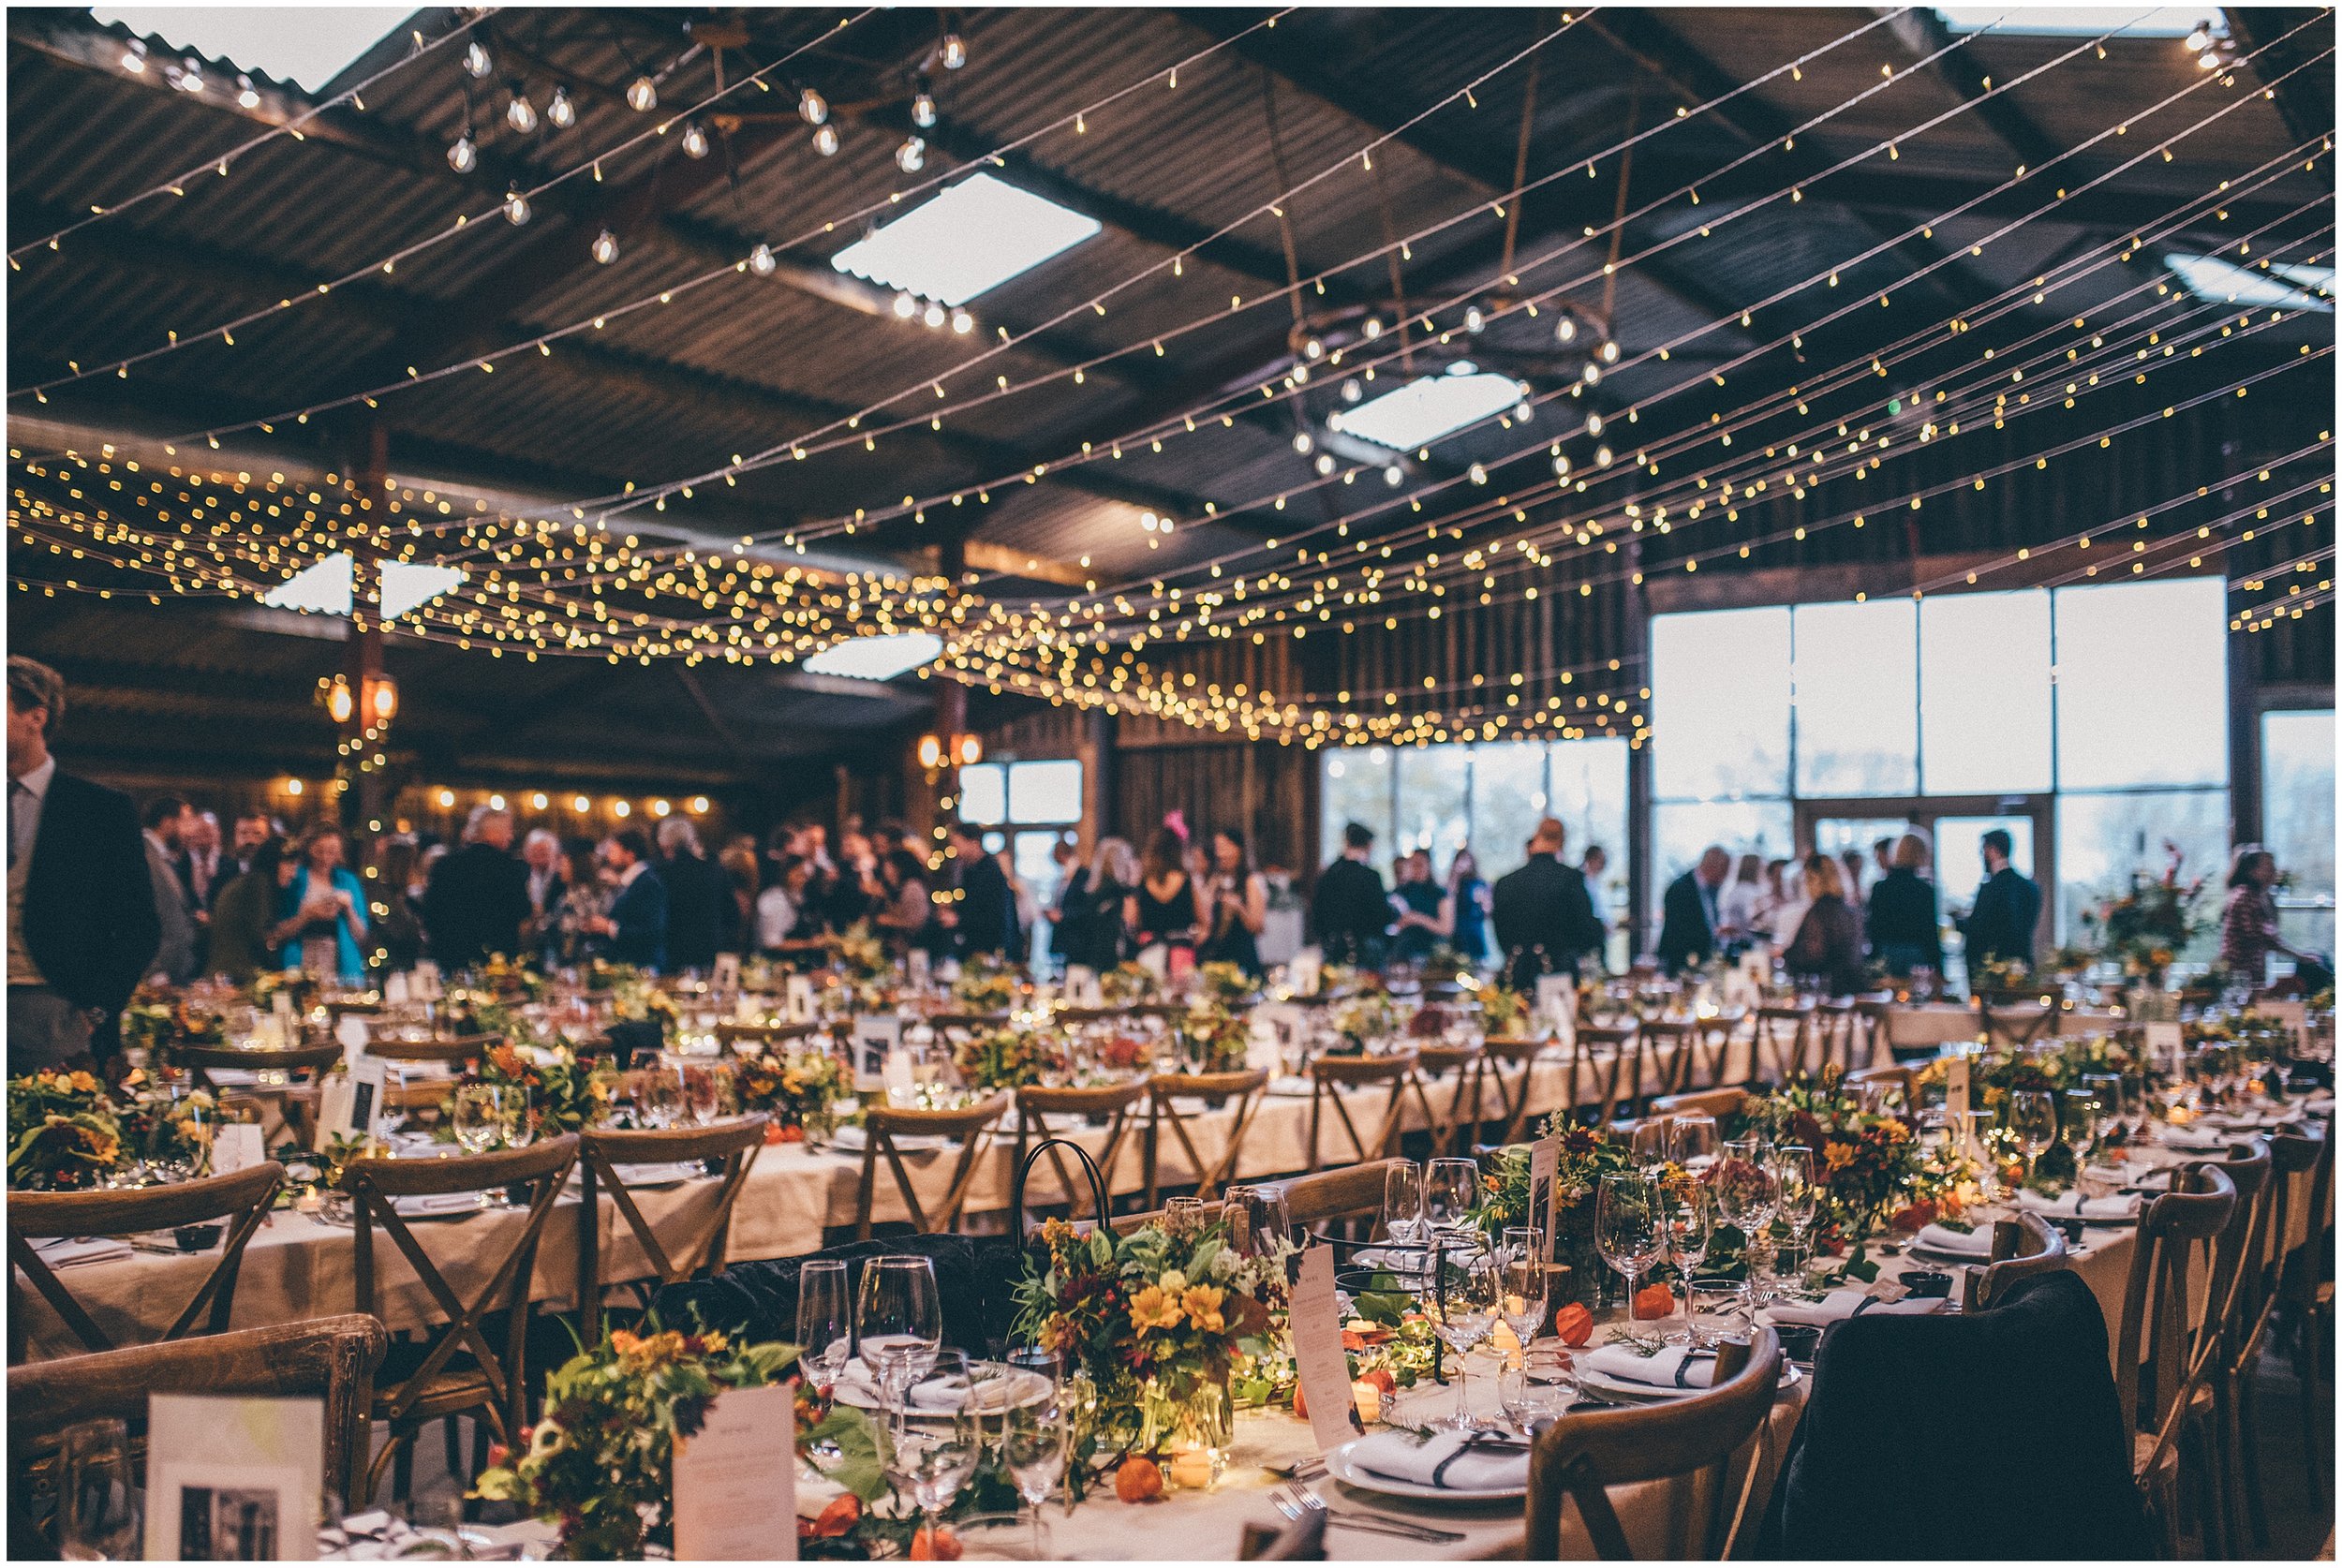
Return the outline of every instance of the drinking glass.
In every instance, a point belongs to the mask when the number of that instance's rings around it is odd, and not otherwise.
[[[1668,1139],[1668,1156],[1672,1163],[1696,1176],[1703,1175],[1714,1164],[1719,1138],[1717,1124],[1711,1115],[1682,1115],[1671,1119]]]
[[[149,1175],[164,1182],[186,1181],[201,1176],[207,1168],[211,1127],[208,1114],[190,1098],[177,1096],[153,1102],[154,1122],[146,1153]]]
[[[1047,1555],[1042,1521],[1042,1506],[1063,1474],[1071,1438],[1071,1407],[1060,1387],[1052,1380],[1044,1395],[1008,1413],[1001,1446],[1002,1459],[1020,1496],[1032,1509],[1034,1561],[1044,1561]]]
[[[1548,1307],[1549,1275],[1538,1232],[1527,1231],[1528,1245],[1516,1250],[1508,1245],[1500,1257],[1501,1316],[1525,1352],[1544,1324]]]
[[[1711,1277],[1692,1280],[1686,1289],[1686,1309],[1691,1346],[1696,1349],[1713,1349],[1720,1340],[1729,1338],[1745,1325],[1746,1300],[1742,1283],[1732,1280]]]
[[[1820,1190],[1813,1149],[1802,1146],[1787,1145],[1774,1148],[1771,1164],[1777,1189],[1776,1217],[1787,1224],[1793,1241],[1803,1241],[1818,1207]]]
[[[142,1553],[141,1525],[131,1451],[125,1423],[117,1418],[75,1424],[63,1431],[59,1457],[57,1524],[60,1555],[67,1561],[136,1561]]]
[[[457,1143],[467,1154],[482,1154],[497,1147],[503,1142],[506,1127],[500,1086],[481,1083],[461,1085],[456,1091],[452,1108],[452,1122]]]
[[[1426,1234],[1424,1185],[1422,1168],[1411,1161],[1396,1161],[1386,1167],[1382,1213],[1386,1235],[1392,1243],[1404,1247],[1421,1243]]]
[[[1574,1361],[1566,1350],[1549,1342],[1524,1348],[1518,1366],[1508,1363],[1500,1373],[1499,1398],[1504,1415],[1523,1437],[1533,1436],[1535,1428],[1564,1414],[1579,1396],[1579,1384]]]
[[[968,1368],[963,1354],[956,1351],[937,1351],[929,1364],[931,1376],[940,1380],[959,1379],[964,1395],[946,1410],[926,1412],[915,1428],[898,1415],[888,1467],[889,1477],[926,1513],[933,1515],[949,1507],[976,1469],[984,1449],[983,1413],[967,1382]]]
[[[2122,1120],[2128,1141],[2135,1145],[2143,1134],[2148,1117],[2146,1099],[2146,1080],[2143,1072],[2130,1072],[2121,1075],[2121,1102]]]
[[[1717,1164],[1709,1176],[1719,1217],[1741,1232],[1746,1243],[1748,1299],[1753,1307],[1757,1304],[1760,1258],[1770,1248],[1769,1231],[1779,1197],[1778,1177],[1761,1145],[1755,1139],[1725,1141]]]
[[[1239,1184],[1227,1188],[1222,1209],[1238,1253],[1243,1256],[1274,1256],[1280,1245],[1290,1241],[1291,1232],[1287,1205],[1282,1191],[1272,1187]]]
[[[2098,1131],[2111,1138],[2122,1130],[2122,1077],[2116,1073],[2089,1073],[2082,1076],[2081,1085],[2097,1102]]]
[[[1694,1180],[1665,1183],[1661,1193],[1661,1220],[1667,1260],[1676,1268],[1680,1281],[1689,1281],[1706,1259],[1712,1242],[1712,1206],[1709,1190]],[[1665,1338],[1677,1342],[1690,1341],[1688,1309],[1686,1305],[1684,1328],[1680,1335],[1670,1330]]]
[[[799,1272],[795,1339],[814,1381],[823,1386],[835,1383],[851,1356],[852,1344],[846,1263],[836,1260],[815,1260],[805,1263]]]
[[[2097,1135],[2102,1106],[2096,1091],[2086,1087],[2066,1089],[2060,1100],[2059,1136],[2072,1156],[2077,1184]]]
[[[1652,1117],[1644,1119],[1634,1128],[1630,1140],[1630,1151],[1637,1167],[1652,1172],[1664,1163],[1668,1154],[1668,1117]]]
[[[721,1075],[714,1066],[694,1066],[682,1069],[684,1093],[691,1122],[704,1127],[712,1124],[719,1117],[721,1107]]]
[[[940,1294],[931,1259],[917,1256],[882,1255],[865,1265],[856,1310],[856,1336],[862,1359],[881,1392],[898,1437],[904,1423],[904,1407],[910,1386],[925,1379],[937,1365],[941,1339]]]
[[[1470,1159],[1445,1158],[1432,1160],[1427,1168],[1424,1185],[1424,1210],[1427,1222],[1432,1231],[1453,1233],[1468,1225],[1480,1193],[1480,1176],[1476,1161]]]
[[[1661,1201],[1656,1184],[1639,1172],[1618,1172],[1603,1176],[1596,1201],[1595,1244],[1602,1260],[1625,1279],[1630,1322],[1637,1281],[1663,1256],[1666,1241]]]
[[[1445,1290],[1435,1331],[1447,1349],[1455,1353],[1458,1377],[1458,1405],[1447,1426],[1460,1432],[1475,1431],[1479,1424],[1471,1411],[1469,1392],[1469,1356],[1492,1332],[1497,1317],[1501,1281],[1495,1261],[1482,1254],[1445,1265]]]
[[[2020,1090],[2011,1094],[2008,1106],[2006,1124],[2026,1158],[2026,1179],[2029,1184],[2034,1176],[2038,1157],[2055,1143],[2057,1136],[2057,1111],[2053,1097],[2047,1090]]]
[[[674,1127],[687,1113],[683,1084],[678,1070],[661,1065],[645,1071],[638,1099],[642,1118],[648,1127],[656,1130]]]

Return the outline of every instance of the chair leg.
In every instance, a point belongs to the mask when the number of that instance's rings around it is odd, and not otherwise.
[[[2305,1310],[2302,1318],[2303,1350],[2295,1360],[2302,1438],[2301,1446],[2307,1471],[2310,1495],[2313,1500],[2322,1500],[2325,1494],[2325,1477],[2321,1450],[2325,1434],[2317,1416],[2318,1363],[2320,1358],[2318,1313]]]
[[[2262,1478],[2258,1437],[2259,1416],[2255,1377],[2246,1372],[2237,1377],[2234,1430],[2239,1441],[2236,1455],[2239,1473],[2247,1489],[2245,1500],[2255,1546],[2265,1550],[2269,1541],[2265,1484]]]
[[[452,1414],[443,1418],[441,1425],[445,1461],[450,1472],[454,1472],[459,1466],[462,1448],[457,1417]]]
[[[394,1437],[393,1456],[393,1484],[392,1494],[393,1501],[403,1504],[410,1502],[412,1490],[414,1434],[409,1432]]]

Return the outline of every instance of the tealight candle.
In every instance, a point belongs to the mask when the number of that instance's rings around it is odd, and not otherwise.
[[[1379,1386],[1371,1381],[1361,1380],[1353,1384],[1354,1398],[1358,1415],[1362,1421],[1371,1424],[1381,1420],[1381,1391]]]
[[[1214,1479],[1211,1457],[1208,1449],[1201,1445],[1190,1445],[1174,1449],[1171,1459],[1170,1471],[1172,1482],[1180,1487],[1199,1490],[1208,1488]]]

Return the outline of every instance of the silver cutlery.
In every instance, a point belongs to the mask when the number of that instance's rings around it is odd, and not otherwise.
[[[1464,1539],[1463,1534],[1407,1520],[1360,1510],[1331,1508],[1309,1485],[1292,1482],[1272,1490],[1271,1501],[1287,1518],[1298,1522],[1312,1513],[1323,1513],[1330,1526],[1416,1540],[1428,1544],[1454,1543]]]

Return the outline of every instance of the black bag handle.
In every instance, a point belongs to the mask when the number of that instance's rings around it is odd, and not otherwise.
[[[1021,1247],[1027,1236],[1026,1186],[1031,1169],[1044,1153],[1053,1148],[1071,1150],[1082,1168],[1091,1191],[1097,1223],[1108,1225],[1111,1214],[1104,1179],[1094,1160],[1086,1148],[1067,1138],[1053,1136],[1043,1140],[1030,1149],[1015,1172],[1011,1193],[1012,1233]]]

